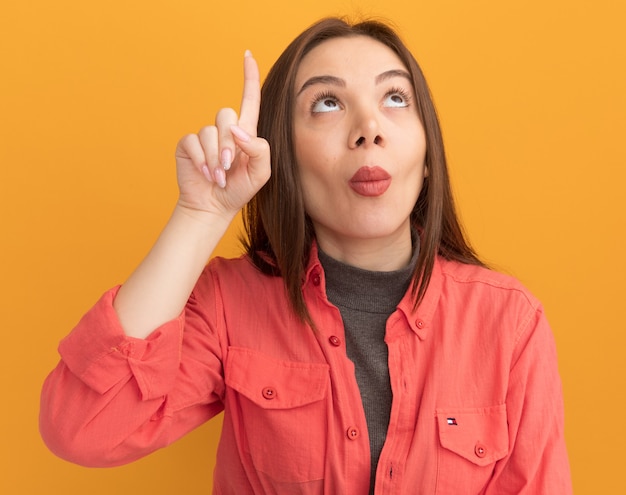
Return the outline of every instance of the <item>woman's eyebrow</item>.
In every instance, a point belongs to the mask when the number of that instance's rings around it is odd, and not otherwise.
[[[322,75],[320,76],[315,76],[310,78],[303,84],[301,88],[298,92],[296,96],[303,92],[307,87],[317,84],[328,84],[343,87],[347,86],[344,80],[338,77],[329,75]]]
[[[397,77],[401,77],[405,78],[411,82],[411,77],[409,73],[405,70],[397,69],[392,69],[394,70],[389,70],[382,73],[375,77],[375,83],[378,84],[392,78]]]
[[[346,87],[346,83],[344,79],[335,76],[327,75],[322,75],[318,76],[314,76],[308,79],[301,87],[296,96],[300,95],[306,88],[316,84],[321,84],[332,85],[342,87]],[[379,84],[389,79],[397,77],[402,77],[410,81],[411,77],[407,71],[399,69],[393,69],[384,72],[376,76],[375,83]]]

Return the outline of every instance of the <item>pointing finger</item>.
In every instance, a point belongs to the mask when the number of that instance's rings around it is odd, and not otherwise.
[[[258,66],[255,60],[249,50],[247,50],[244,59],[244,82],[242,99],[240,111],[239,126],[253,136],[257,136],[257,128],[259,113],[261,95],[260,90],[260,76]]]

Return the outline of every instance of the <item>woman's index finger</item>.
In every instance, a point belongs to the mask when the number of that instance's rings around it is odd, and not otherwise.
[[[249,50],[247,50],[244,59],[244,82],[239,121],[239,126],[251,134],[257,136],[257,127],[259,115],[260,101],[261,96],[260,91],[260,76],[258,66],[255,60]]]

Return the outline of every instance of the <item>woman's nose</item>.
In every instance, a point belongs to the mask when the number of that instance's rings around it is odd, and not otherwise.
[[[379,121],[375,111],[369,110],[362,110],[354,115],[354,120],[349,138],[349,144],[350,148],[366,147],[372,145],[385,146],[385,141]]]

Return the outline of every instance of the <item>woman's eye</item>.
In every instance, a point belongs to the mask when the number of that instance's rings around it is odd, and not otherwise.
[[[408,106],[408,98],[403,94],[399,92],[394,92],[389,94],[385,96],[384,102],[385,106],[389,107],[393,107],[400,108]]]
[[[340,109],[338,102],[334,98],[326,97],[321,99],[320,99],[315,102],[312,107],[312,111],[315,113],[331,112],[336,111]]]

